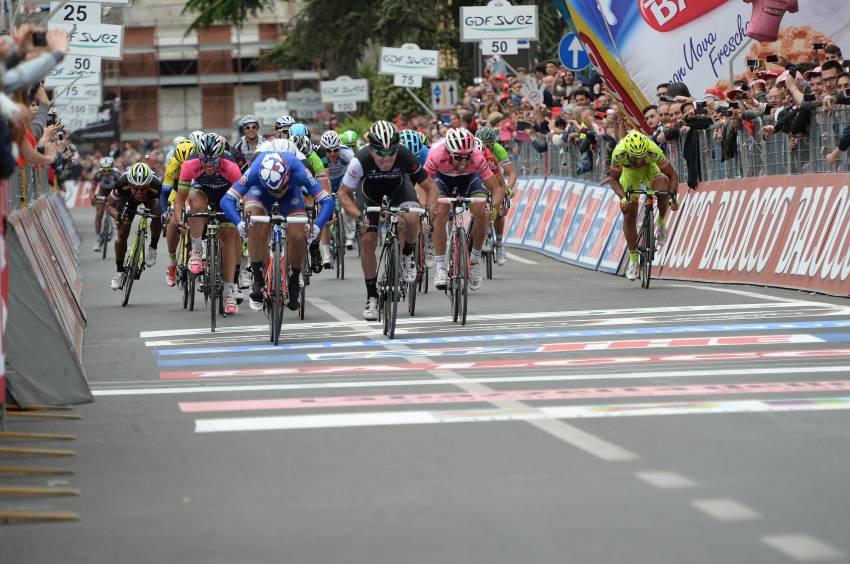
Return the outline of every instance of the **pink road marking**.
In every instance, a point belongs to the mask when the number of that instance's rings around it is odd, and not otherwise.
[[[727,395],[757,393],[786,393],[840,391],[850,390],[850,380],[837,381],[782,382],[672,386],[649,386],[561,389],[515,390],[479,394],[471,393],[451,393],[320,397],[250,400],[205,401],[201,402],[179,402],[180,410],[187,413],[323,408],[437,404],[513,401],[542,401],[642,397],[658,397],[700,395]]]
[[[727,360],[742,361],[755,360],[850,357],[850,349],[807,349],[805,350],[761,351],[676,355],[658,355],[611,357],[548,359],[533,360],[529,359],[485,361],[445,362],[351,365],[327,365],[275,368],[218,370],[210,371],[182,371],[160,372],[160,378],[166,380],[224,378],[255,378],[297,375],[355,375],[359,374],[428,372],[444,370],[454,371],[523,369],[597,366],[654,363],[680,363],[709,362]]]

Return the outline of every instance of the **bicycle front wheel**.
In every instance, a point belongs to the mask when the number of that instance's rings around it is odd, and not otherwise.
[[[125,272],[123,290],[122,308],[128,304],[134,280],[136,279],[138,272],[141,255],[141,250],[144,243],[143,239],[137,234],[131,251],[131,255],[130,259],[125,267]]]
[[[469,272],[468,268],[467,239],[467,234],[465,230],[461,229],[458,234],[458,243],[457,247],[458,257],[458,289],[457,287],[459,316],[462,325],[466,325],[468,305],[468,276]]]
[[[283,297],[285,289],[283,285],[284,281],[283,270],[283,259],[280,243],[274,243],[271,259],[271,268],[267,269],[267,276],[271,277],[269,281],[269,298],[271,302],[269,310],[271,340],[276,346],[278,343],[282,325],[283,309]]]
[[[217,320],[218,310],[220,303],[221,284],[220,275],[219,250],[218,237],[212,236],[207,238],[207,266],[206,275],[210,298],[209,302],[210,314],[210,326],[211,332],[215,332]]]
[[[107,254],[107,247],[110,236],[110,228],[111,224],[109,216],[105,214],[102,221],[103,221],[100,236],[101,249],[102,259],[105,259]]]
[[[386,275],[386,300],[384,312],[384,332],[390,339],[394,339],[397,319],[397,310],[400,297],[400,260],[398,243],[396,242],[390,246],[387,254]]]
[[[336,247],[335,259],[336,275],[338,279],[343,280],[345,276],[345,265],[344,260],[346,248],[345,243],[345,231],[343,217],[342,213],[338,213],[334,228],[334,243]]]
[[[649,289],[651,278],[651,271],[654,254],[655,241],[652,226],[652,211],[648,209],[645,214],[642,226],[640,238],[638,245],[639,249],[639,268],[642,288]]]

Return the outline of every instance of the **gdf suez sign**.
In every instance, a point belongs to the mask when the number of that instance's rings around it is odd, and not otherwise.
[[[522,39],[538,40],[538,7],[534,5],[513,6],[503,1],[496,1],[484,6],[475,7],[467,6],[461,6],[461,41],[470,42],[489,40]]]

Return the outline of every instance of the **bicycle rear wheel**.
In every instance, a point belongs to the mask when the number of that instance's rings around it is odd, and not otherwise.
[[[336,275],[339,280],[344,280],[345,276],[345,263],[344,261],[346,249],[345,242],[345,232],[342,212],[338,212],[334,228],[333,240],[336,247],[335,259]]]
[[[420,230],[418,242],[414,247],[414,263],[416,266],[416,280],[411,283],[407,283],[407,294],[408,312],[411,317],[415,315],[415,311],[417,295],[417,290],[421,285],[422,278],[424,274],[423,238]]]
[[[639,248],[639,268],[642,288],[648,289],[650,285],[652,263],[654,255],[654,250],[655,242],[652,223],[652,214],[649,210],[645,215],[642,225],[640,240],[638,244]]]
[[[102,259],[105,259],[107,254],[107,247],[110,236],[110,231],[111,221],[110,217],[106,214],[103,215],[101,231],[99,235],[100,240],[101,248]]]

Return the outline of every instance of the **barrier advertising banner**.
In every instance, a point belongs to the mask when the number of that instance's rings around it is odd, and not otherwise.
[[[728,85],[730,75],[737,77],[747,74],[746,59],[765,59],[766,55],[777,54],[793,63],[811,62],[813,58],[813,43],[834,43],[842,47],[850,43],[850,11],[845,0],[804,0],[796,1],[754,0],[750,2],[719,0],[688,1],[678,0],[554,0],[555,5],[583,45],[592,63],[635,122],[647,127],[639,110],[655,100],[656,85],[668,82],[685,82],[695,96],[700,96],[707,88]]]

